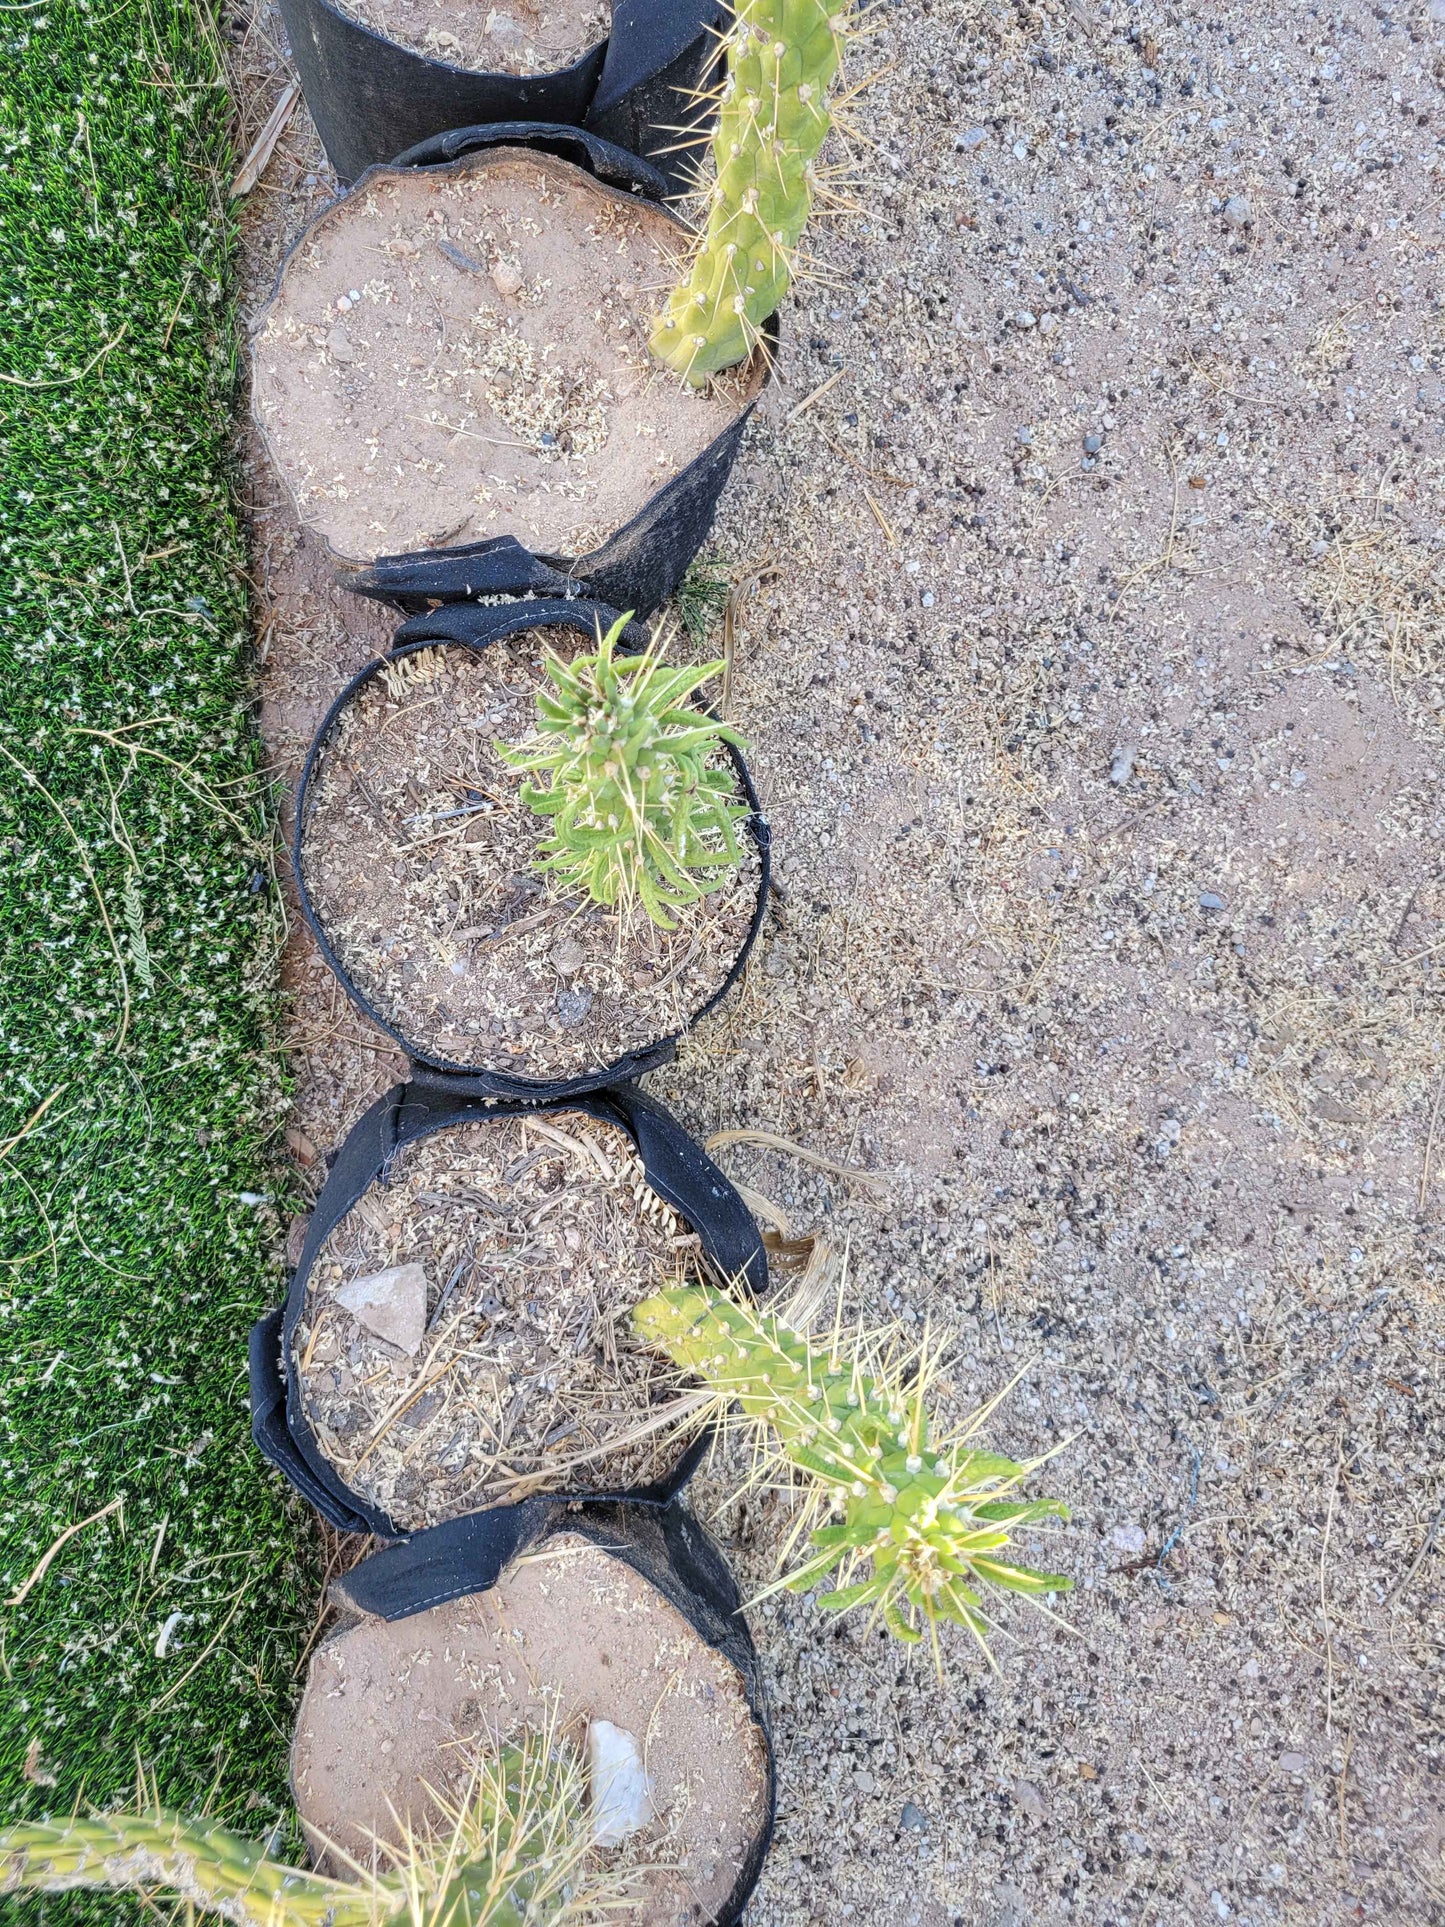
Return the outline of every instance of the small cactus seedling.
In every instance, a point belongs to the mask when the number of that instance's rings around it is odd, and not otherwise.
[[[326,1877],[272,1859],[265,1847],[208,1819],[172,1812],[147,1799],[141,1811],[20,1824],[0,1832],[0,1894],[88,1888],[174,1894],[197,1911],[216,1914],[242,1927],[535,1927],[560,1927],[608,1890],[581,1873],[590,1842],[583,1809],[581,1767],[574,1755],[558,1756],[545,1740],[531,1736],[478,1765],[465,1796],[454,1805],[435,1798],[443,1825],[425,1836],[407,1830],[401,1850],[380,1848],[384,1872],[353,1864],[351,1880]]]
[[[598,652],[564,662],[550,653],[543,664],[552,687],[538,696],[539,737],[515,750],[499,743],[498,751],[513,768],[550,777],[549,787],[523,786],[522,797],[532,810],[554,822],[535,866],[562,888],[629,915],[637,904],[663,930],[675,928],[674,913],[702,898],[743,860],[735,830],[749,813],[731,770],[711,765],[723,743],[743,746],[731,727],[684,702],[703,682],[723,669],[721,661],[689,667],[665,667],[657,639],[638,657],[616,659],[615,647],[629,615],[600,636]]]
[[[1019,1565],[1009,1557],[1011,1530],[1069,1514],[1058,1500],[1021,1500],[1013,1495],[1033,1467],[968,1447],[967,1441],[994,1407],[988,1405],[947,1442],[931,1440],[927,1395],[937,1380],[938,1360],[926,1347],[909,1358],[889,1358],[864,1341],[845,1347],[836,1331],[828,1347],[816,1348],[774,1314],[758,1311],[717,1289],[672,1288],[642,1302],[633,1313],[639,1335],[667,1352],[679,1369],[702,1378],[734,1414],[761,1435],[764,1470],[788,1466],[804,1474],[811,1498],[798,1533],[811,1528],[811,1557],[777,1583],[802,1591],[841,1568],[840,1584],[817,1599],[827,1611],[871,1604],[896,1637],[916,1643],[926,1625],[938,1656],[937,1624],[949,1620],[966,1627],[987,1653],[988,1594],[1004,1592],[1041,1596],[1070,1588],[1068,1579]]]
[[[839,65],[846,29],[846,7],[817,0],[736,0],[733,25],[725,37],[726,67],[712,147],[714,170],[706,225],[685,278],[674,291],[650,338],[652,353],[696,387],[712,374],[745,360],[759,339],[761,326],[780,306],[795,271],[797,245],[810,214],[815,191],[814,163],[833,120],[827,97]]]

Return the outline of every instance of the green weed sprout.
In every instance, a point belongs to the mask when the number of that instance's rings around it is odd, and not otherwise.
[[[653,355],[698,387],[712,374],[745,360],[760,338],[761,326],[780,307],[796,268],[797,245],[810,214],[816,187],[813,165],[833,120],[827,96],[839,65],[846,32],[846,6],[830,6],[823,0],[735,0],[734,22],[724,38],[726,65],[712,147],[714,174],[705,226],[685,278],[673,292],[649,339]]]
[[[721,661],[669,669],[662,662],[663,644],[655,638],[641,657],[615,658],[616,643],[630,616],[622,616],[599,641],[598,652],[564,662],[549,652],[543,664],[552,687],[537,696],[538,736],[518,749],[499,743],[498,752],[515,769],[549,777],[549,786],[524,785],[521,798],[533,811],[554,821],[535,866],[563,890],[630,914],[637,904],[664,931],[676,927],[673,913],[701,899],[743,861],[736,830],[749,813],[731,769],[708,766],[724,742],[743,747],[737,733],[716,718],[685,706],[686,697],[723,668]]]
[[[939,1357],[927,1344],[908,1356],[886,1354],[880,1344],[861,1337],[817,1347],[781,1320],[709,1286],[667,1289],[635,1307],[635,1327],[643,1341],[665,1351],[680,1369],[704,1380],[760,1445],[759,1477],[787,1467],[803,1474],[808,1500],[788,1550],[807,1532],[812,1555],[768,1589],[806,1590],[841,1567],[840,1583],[816,1602],[832,1612],[870,1604],[895,1636],[916,1644],[926,1626],[938,1659],[938,1624],[950,1620],[970,1630],[988,1660],[989,1594],[1042,1596],[1070,1589],[1070,1580],[1016,1564],[1009,1555],[1012,1530],[1048,1519],[1068,1519],[1067,1509],[1059,1500],[1019,1500],[1015,1490],[1035,1468],[966,1446],[1000,1400],[992,1400],[946,1442],[930,1438],[929,1395],[938,1381]]]
[[[546,1739],[530,1736],[477,1765],[465,1795],[453,1805],[432,1794],[442,1824],[425,1834],[407,1829],[398,1848],[379,1847],[384,1870],[376,1871],[330,1849],[330,1858],[350,1867],[350,1880],[312,1873],[271,1858],[265,1846],[209,1820],[167,1810],[148,1798],[138,1811],[20,1824],[0,1832],[0,1894],[91,1888],[175,1895],[194,1909],[221,1916],[239,1927],[527,1927],[561,1927],[606,1893],[606,1882],[587,1879],[582,1866],[591,1842],[583,1809],[582,1768],[575,1754],[558,1754]]]

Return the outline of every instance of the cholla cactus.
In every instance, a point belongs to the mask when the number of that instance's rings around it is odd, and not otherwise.
[[[757,342],[761,326],[779,307],[794,273],[797,245],[810,213],[815,189],[813,165],[832,122],[827,93],[838,69],[846,28],[846,5],[829,5],[826,0],[736,0],[734,25],[725,37],[727,67],[713,142],[714,176],[706,226],[685,279],[674,291],[649,340],[653,354],[698,387],[714,372],[743,361]]]
[[[661,643],[655,639],[641,657],[615,660],[615,644],[630,616],[622,616],[599,641],[598,652],[565,663],[549,654],[544,666],[554,689],[538,695],[539,739],[517,749],[498,744],[499,752],[515,769],[549,775],[551,787],[524,786],[523,801],[555,823],[535,867],[554,876],[561,888],[630,913],[636,904],[664,931],[675,927],[672,913],[699,900],[742,863],[736,828],[749,813],[730,770],[708,766],[722,743],[742,744],[728,725],[683,704],[696,688],[723,668],[721,661],[680,668],[664,668]]]
[[[401,1849],[379,1849],[391,1866],[380,1873],[353,1863],[351,1880],[332,1879],[273,1860],[265,1847],[204,1818],[185,1816],[149,1803],[145,1811],[20,1824],[0,1833],[0,1894],[89,1888],[172,1893],[191,1906],[245,1927],[511,1927],[561,1927],[608,1891],[581,1875],[590,1840],[583,1814],[581,1768],[575,1756],[558,1757],[546,1739],[530,1737],[478,1766],[464,1798],[453,1805],[433,1794],[443,1824],[425,1835],[406,1833]]]
[[[1032,1467],[965,1446],[993,1406],[989,1405],[948,1442],[931,1441],[927,1395],[937,1378],[938,1358],[925,1347],[912,1357],[888,1359],[866,1341],[817,1349],[779,1320],[710,1287],[668,1289],[640,1303],[633,1314],[639,1335],[716,1390],[720,1402],[761,1434],[766,1469],[784,1464],[805,1473],[813,1502],[800,1530],[811,1528],[812,1556],[777,1583],[801,1591],[842,1566],[841,1585],[820,1595],[818,1605],[835,1612],[870,1603],[897,1637],[916,1643],[926,1623],[937,1655],[937,1623],[950,1620],[970,1629],[988,1656],[986,1598],[991,1591],[1041,1596],[1070,1588],[1068,1579],[1017,1565],[1008,1556],[1011,1529],[1069,1513],[1058,1500],[1023,1501],[1012,1496]]]

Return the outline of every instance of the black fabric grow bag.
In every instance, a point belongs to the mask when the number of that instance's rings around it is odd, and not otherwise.
[[[540,1546],[556,1532],[575,1534],[628,1565],[684,1617],[701,1640],[737,1668],[766,1753],[766,1812],[727,1903],[712,1916],[712,1927],[735,1927],[755,1886],[770,1844],[774,1823],[776,1784],[766,1697],[757,1652],[741,1610],[737,1584],[718,1547],[680,1499],[656,1506],[600,1501],[581,1503],[538,1497],[504,1510],[468,1516],[427,1530],[376,1552],[330,1584],[330,1598],[344,1612],[397,1622],[469,1594],[490,1591],[516,1555]]]
[[[708,86],[718,63],[719,0],[615,0],[610,36],[561,70],[525,76],[465,69],[405,47],[350,16],[328,0],[281,0],[282,13],[308,107],[333,166],[344,182],[449,128],[520,119],[591,127],[605,138],[642,155],[655,156],[671,192],[688,185],[693,149],[677,150],[680,126],[692,126],[702,116],[693,95]]]
[[[344,1140],[317,1202],[284,1305],[258,1321],[250,1337],[250,1389],[253,1438],[262,1452],[336,1529],[396,1539],[408,1536],[385,1513],[347,1486],[320,1450],[289,1366],[294,1335],[304,1309],[308,1276],[329,1234],[374,1182],[385,1181],[392,1159],[402,1147],[443,1128],[556,1109],[579,1110],[624,1129],[636,1144],[651,1189],[692,1226],[710,1270],[756,1295],[768,1289],[767,1256],[751,1214],[732,1185],[664,1107],[631,1085],[546,1106],[495,1103],[460,1079],[419,1078],[394,1088],[369,1109]],[[694,1441],[665,1480],[643,1490],[587,1496],[665,1504],[678,1494],[709,1448],[706,1433]],[[530,1499],[475,1515],[520,1514],[537,1501]],[[509,1529],[499,1524],[488,1535]]]
[[[533,600],[508,606],[446,605],[410,620],[397,631],[397,648],[358,671],[331,705],[309,748],[298,786],[292,860],[302,910],[321,953],[355,1005],[419,1066],[467,1078],[469,1088],[500,1098],[549,1101],[615,1085],[672,1061],[681,1032],[667,1035],[600,1068],[563,1079],[530,1078],[451,1061],[404,1032],[382,1015],[354,982],[333,947],[306,888],[302,851],[313,805],[313,776],[332,730],[356,693],[391,661],[434,644],[457,644],[479,650],[498,640],[536,627],[563,626],[591,636],[600,621],[604,630],[616,620],[617,612],[600,604],[552,599]],[[701,1021],[726,998],[745,968],[765,916],[770,880],[770,828],[744,759],[729,745],[725,745],[751,813],[742,826],[757,850],[760,864],[756,902],[748,933],[724,981],[691,1017],[690,1025]],[[624,636],[633,646],[646,647],[647,635],[638,625],[630,625]]]
[[[601,547],[582,557],[534,554],[514,536],[504,535],[446,548],[380,556],[364,564],[338,557],[337,580],[351,591],[390,603],[407,614],[422,612],[435,602],[460,602],[478,596],[582,596],[648,617],[674,592],[706,539],[757,401],[756,396],[690,463],[668,479]],[[605,185],[660,201],[667,184],[654,165],[587,130],[561,127],[534,120],[454,127],[399,154],[392,166],[443,167],[485,148],[500,146],[538,149],[579,167]],[[767,380],[779,333],[775,315],[763,326]],[[291,254],[307,243],[310,226],[294,242],[278,272],[273,301]],[[352,192],[360,192],[373,176],[369,170]],[[264,446],[270,446],[263,424],[258,421]],[[679,221],[680,239],[690,233]]]

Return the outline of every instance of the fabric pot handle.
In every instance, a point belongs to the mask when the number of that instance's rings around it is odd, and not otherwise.
[[[724,9],[714,0],[615,0],[614,0],[611,27],[602,73],[589,110],[589,120],[598,120],[619,108],[626,96],[666,71],[702,35],[720,35]]]
[[[478,150],[500,145],[528,147],[544,151],[583,169],[605,185],[660,201],[668,194],[668,181],[650,162],[585,129],[560,126],[551,122],[517,120],[455,128],[413,145],[395,158],[393,166],[427,166],[449,163]]]
[[[729,1285],[740,1278],[755,1297],[768,1289],[767,1257],[754,1219],[731,1182],[700,1146],[680,1128],[667,1110],[635,1085],[620,1085],[605,1093],[628,1119],[646,1167],[648,1185],[692,1225],[707,1227],[708,1259]]]
[[[461,643],[481,649],[503,636],[558,623],[580,630],[598,625],[598,634],[604,633],[620,615],[605,605],[581,599],[545,598],[519,606],[514,603],[503,606],[468,603],[452,603],[410,618],[397,629],[392,642],[392,652],[410,645],[441,641]],[[646,626],[633,621],[621,633],[627,646],[645,651],[650,639]]]

